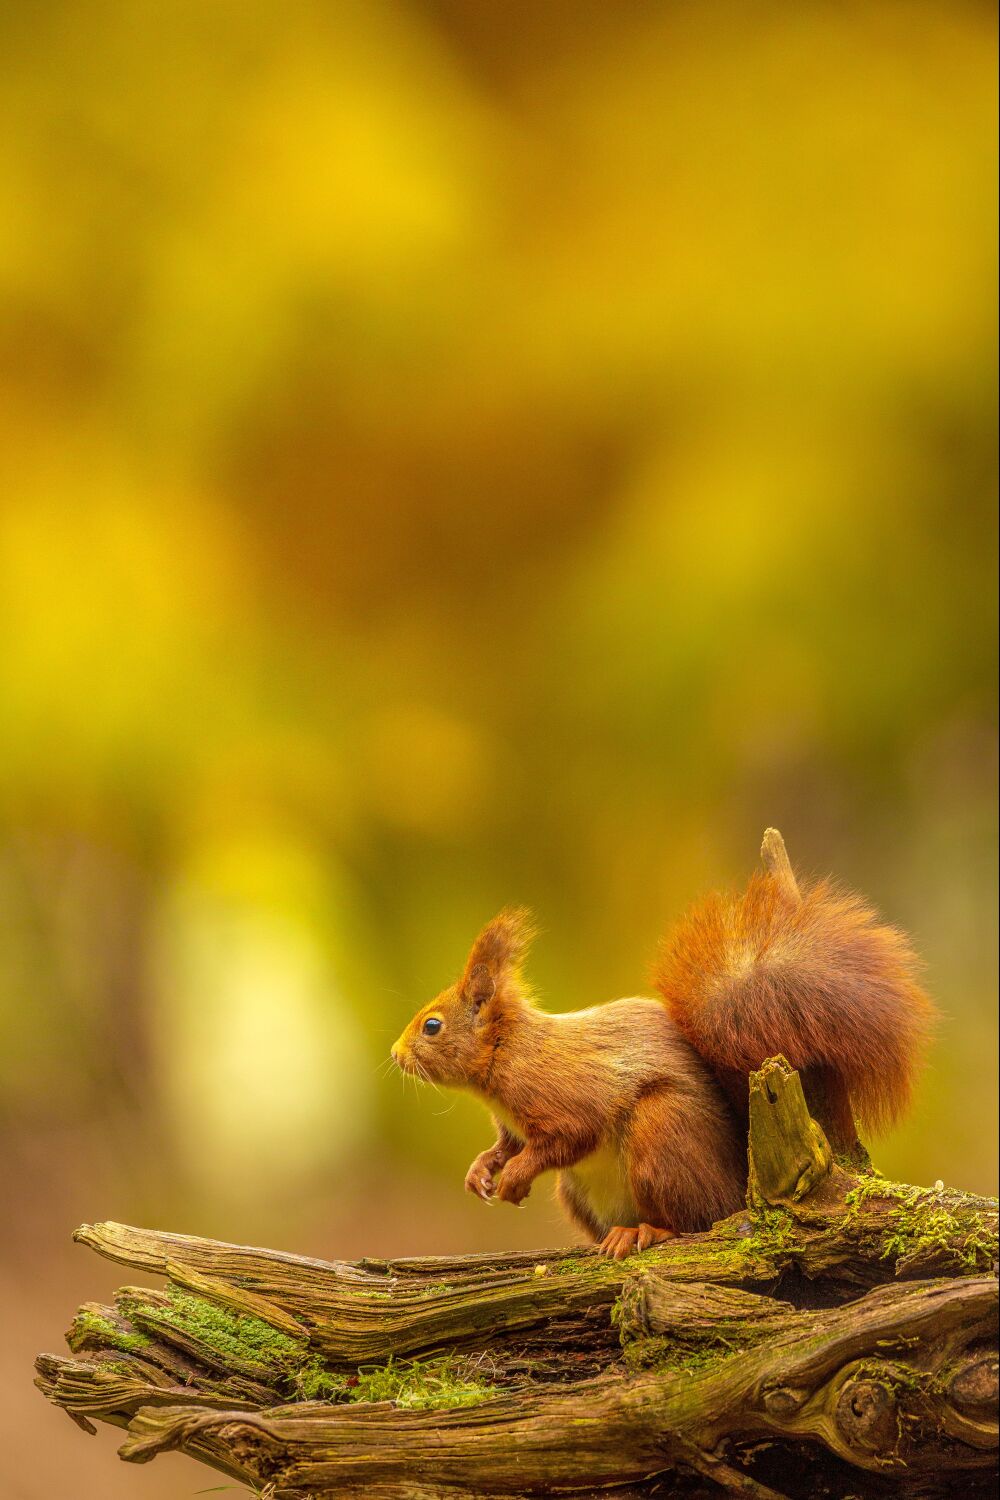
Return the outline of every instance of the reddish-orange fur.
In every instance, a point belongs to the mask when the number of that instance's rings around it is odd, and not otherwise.
[[[803,889],[797,902],[771,874],[755,875],[741,896],[712,894],[690,911],[664,943],[655,982],[680,1030],[724,1082],[734,1103],[745,1103],[747,1074],[777,1052],[815,1081],[834,1114],[833,1134],[845,1133],[845,1095],[856,1114],[871,1130],[885,1127],[901,1115],[909,1104],[915,1072],[929,1035],[934,1010],[916,980],[918,962],[905,935],[880,921],[865,901],[824,881]]]
[[[478,1093],[494,1112],[498,1139],[470,1167],[465,1186],[483,1198],[521,1203],[540,1172],[556,1169],[558,1199],[574,1223],[609,1254],[621,1256],[677,1232],[698,1230],[740,1207],[746,1187],[745,1111],[748,1073],[779,1051],[802,1071],[812,1105],[839,1148],[854,1143],[852,1104],[867,1123],[893,1119],[907,1103],[916,1059],[928,1032],[932,1010],[915,980],[915,959],[903,935],[879,924],[865,903],[824,883],[807,890],[800,901],[771,874],[755,877],[742,897],[710,896],[687,915],[665,944],[656,976],[662,1000],[627,999],[564,1015],[547,1015],[534,1004],[521,979],[521,964],[533,930],[528,912],[508,908],[479,933],[459,981],[418,1012],[392,1050],[406,1072]]]

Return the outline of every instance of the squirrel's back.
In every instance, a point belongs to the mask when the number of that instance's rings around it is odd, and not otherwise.
[[[782,1053],[792,1066],[824,1081],[824,1090],[846,1091],[855,1115],[872,1129],[895,1121],[909,1103],[914,1076],[930,1032],[934,1011],[917,978],[919,963],[905,934],[881,922],[868,903],[826,881],[800,888],[791,872],[780,836],[775,834],[786,869],[755,875],[741,895],[712,894],[690,910],[664,942],[655,976],[657,986],[677,1027],[730,1089],[770,1056]]]

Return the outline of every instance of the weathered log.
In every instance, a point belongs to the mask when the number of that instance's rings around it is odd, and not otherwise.
[[[919,1189],[843,1170],[806,1111],[797,1075],[779,1058],[754,1075],[751,1086],[751,1183],[747,1209],[703,1235],[685,1237],[619,1264],[587,1251],[334,1263],[112,1224],[84,1226],[75,1238],[125,1266],[166,1278],[165,1289],[122,1288],[112,1309],[85,1303],[67,1336],[74,1356],[41,1355],[36,1384],[84,1427],[99,1419],[128,1429],[121,1456],[136,1463],[177,1448],[278,1500],[348,1493],[461,1497],[563,1493],[642,1494],[669,1475],[671,1493],[773,1495],[950,1494],[959,1478],[966,1496],[992,1493],[997,1462],[997,1202],[936,1187]]]

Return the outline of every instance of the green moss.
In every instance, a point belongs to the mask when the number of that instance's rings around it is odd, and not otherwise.
[[[676,1330],[666,1335],[622,1335],[623,1360],[627,1367],[634,1370],[648,1368],[697,1374],[714,1367],[733,1356],[747,1353],[774,1335],[771,1329],[755,1320],[731,1319],[715,1328]]]
[[[559,1275],[582,1274],[615,1281],[621,1277],[621,1263],[603,1257],[594,1252],[590,1252],[548,1263],[546,1275]]]
[[[845,1197],[847,1208],[842,1227],[859,1235],[872,1231],[882,1235],[881,1258],[899,1260],[918,1254],[938,1252],[950,1259],[958,1268],[971,1273],[990,1270],[997,1256],[997,1235],[985,1227],[978,1212],[951,1208],[941,1201],[939,1189],[928,1189],[892,1182],[875,1173],[862,1179]],[[874,1201],[893,1206],[873,1220],[866,1220],[865,1205]]]
[[[922,1190],[908,1185],[894,1183],[883,1177],[880,1173],[874,1171],[861,1179],[856,1186],[845,1195],[845,1203],[853,1210],[873,1199],[885,1200],[892,1199],[909,1202]]]
[[[770,1330],[756,1320],[732,1318],[717,1327],[675,1329],[669,1334],[650,1335],[642,1332],[635,1315],[637,1298],[641,1295],[639,1286],[625,1287],[612,1309],[612,1322],[619,1327],[623,1361],[627,1368],[634,1370],[649,1368],[699,1373],[738,1353],[745,1353],[770,1336]]]
[[[769,1266],[776,1262],[775,1271],[796,1249],[796,1221],[787,1210],[760,1202],[745,1213],[725,1221],[717,1229],[717,1245],[726,1246],[732,1258],[732,1270],[742,1279],[753,1280],[759,1275],[762,1263]]]
[[[93,1363],[92,1370],[97,1379],[108,1377],[134,1379],[136,1375],[136,1369],[126,1362],[103,1358]]]
[[[492,1395],[491,1388],[475,1376],[468,1361],[450,1358],[360,1367],[354,1375],[329,1372],[317,1356],[303,1364],[307,1346],[256,1317],[171,1286],[165,1294],[119,1293],[119,1305],[126,1316],[140,1320],[154,1332],[173,1330],[209,1357],[213,1353],[219,1366],[225,1369],[253,1368],[300,1400],[351,1401],[362,1402],[391,1401],[403,1408],[461,1407],[477,1404]],[[92,1313],[83,1313],[74,1327],[99,1335],[103,1344],[129,1350],[147,1347],[153,1341],[145,1334],[122,1335],[112,1322]]]
[[[300,1399],[360,1402],[392,1402],[401,1409],[438,1409],[474,1406],[490,1398],[496,1391],[474,1375],[469,1362],[452,1355],[425,1361],[417,1360],[398,1365],[392,1358],[385,1364],[359,1366],[355,1375],[335,1374],[324,1369],[317,1359],[307,1366],[295,1376],[296,1392]]]
[[[642,1336],[626,1341],[623,1345],[622,1361],[629,1370],[636,1371],[654,1368],[665,1373],[671,1372],[691,1374],[699,1374],[740,1351],[723,1340],[686,1343],[674,1337]]]
[[[103,1347],[118,1349],[123,1352],[138,1353],[148,1348],[152,1342],[148,1336],[138,1331],[125,1331],[110,1319],[88,1308],[81,1308],[77,1314],[67,1337],[70,1348],[76,1352],[90,1343],[96,1343]]]
[[[668,1336],[643,1333],[636,1303],[641,1296],[641,1278],[631,1278],[626,1269],[621,1291],[611,1310],[612,1323],[618,1327],[625,1365],[633,1369],[654,1367],[662,1370],[698,1374],[739,1353],[752,1349],[769,1336],[767,1327],[752,1319],[731,1318],[716,1328],[673,1330]],[[712,1238],[689,1245],[679,1239],[662,1248],[658,1257],[666,1268],[674,1269],[688,1260],[704,1271],[712,1263],[714,1276],[722,1272],[734,1281],[752,1281],[776,1274],[797,1250],[797,1222],[786,1209],[761,1202],[717,1225]]]
[[[626,1331],[635,1326],[635,1314],[642,1302],[642,1282],[636,1278],[630,1278],[624,1282],[618,1297],[613,1302],[610,1312],[610,1320],[612,1325],[619,1328],[623,1339],[628,1336]]]
[[[391,1358],[385,1365],[358,1367],[358,1386],[351,1391],[351,1399],[366,1401],[392,1401],[399,1407],[416,1409],[473,1406],[489,1398],[494,1392],[483,1381],[471,1377],[469,1364],[452,1356],[426,1362],[414,1361],[398,1367]]]
[[[297,1399],[305,1401],[335,1401],[349,1399],[348,1377],[328,1371],[317,1357],[299,1371],[293,1377],[293,1390]]]
[[[674,1267],[687,1260],[704,1267],[716,1252],[702,1240],[690,1248],[682,1237],[629,1256],[624,1262],[592,1252],[547,1263],[544,1276],[558,1276],[575,1275],[584,1276],[594,1285],[617,1285],[628,1279],[632,1271],[653,1266]]]
[[[158,1325],[176,1330],[202,1348],[215,1354],[223,1367],[249,1365],[278,1374],[290,1371],[302,1358],[305,1343],[288,1336],[252,1314],[243,1313],[171,1286],[167,1291],[165,1302],[144,1303],[139,1295],[119,1294],[119,1304],[126,1315],[143,1321],[154,1328]]]
[[[859,1374],[879,1383],[895,1393],[921,1393],[930,1382],[931,1376],[916,1371],[910,1366],[893,1362],[862,1361],[858,1368]]]
[[[253,1315],[240,1313],[226,1307],[175,1289],[170,1289],[171,1322],[180,1331],[189,1333],[214,1349],[222,1356],[250,1357],[256,1362],[282,1367],[290,1364],[302,1356],[302,1343],[285,1334]]]
[[[858,1140],[850,1150],[833,1152],[834,1162],[844,1170],[852,1175],[872,1173],[876,1172],[867,1148]]]
[[[776,1273],[769,1263],[786,1260],[796,1249],[797,1237],[796,1221],[786,1209],[761,1202],[753,1207],[720,1223],[710,1238],[697,1237],[693,1242],[682,1236],[652,1248],[623,1262],[603,1258],[593,1253],[568,1257],[547,1267],[547,1275],[583,1274],[598,1282],[622,1283],[628,1279],[631,1268],[661,1266],[666,1270],[680,1270],[686,1266],[696,1266],[701,1275],[726,1275],[735,1280],[753,1280]]]
[[[374,1288],[351,1285],[344,1286],[339,1289],[341,1294],[350,1298],[366,1301],[389,1301],[397,1299],[402,1295],[416,1297],[437,1295],[450,1293],[456,1290],[454,1284],[442,1283],[429,1283],[425,1285],[417,1285],[403,1289],[398,1287],[391,1290],[382,1290]]]

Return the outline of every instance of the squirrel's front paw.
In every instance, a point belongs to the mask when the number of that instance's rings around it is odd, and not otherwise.
[[[529,1195],[531,1186],[531,1180],[507,1166],[501,1172],[494,1185],[494,1196],[499,1200],[519,1206]]]
[[[491,1202],[494,1195],[494,1173],[495,1169],[492,1164],[490,1152],[483,1152],[471,1165],[465,1179],[465,1190],[479,1197],[484,1201]]]

